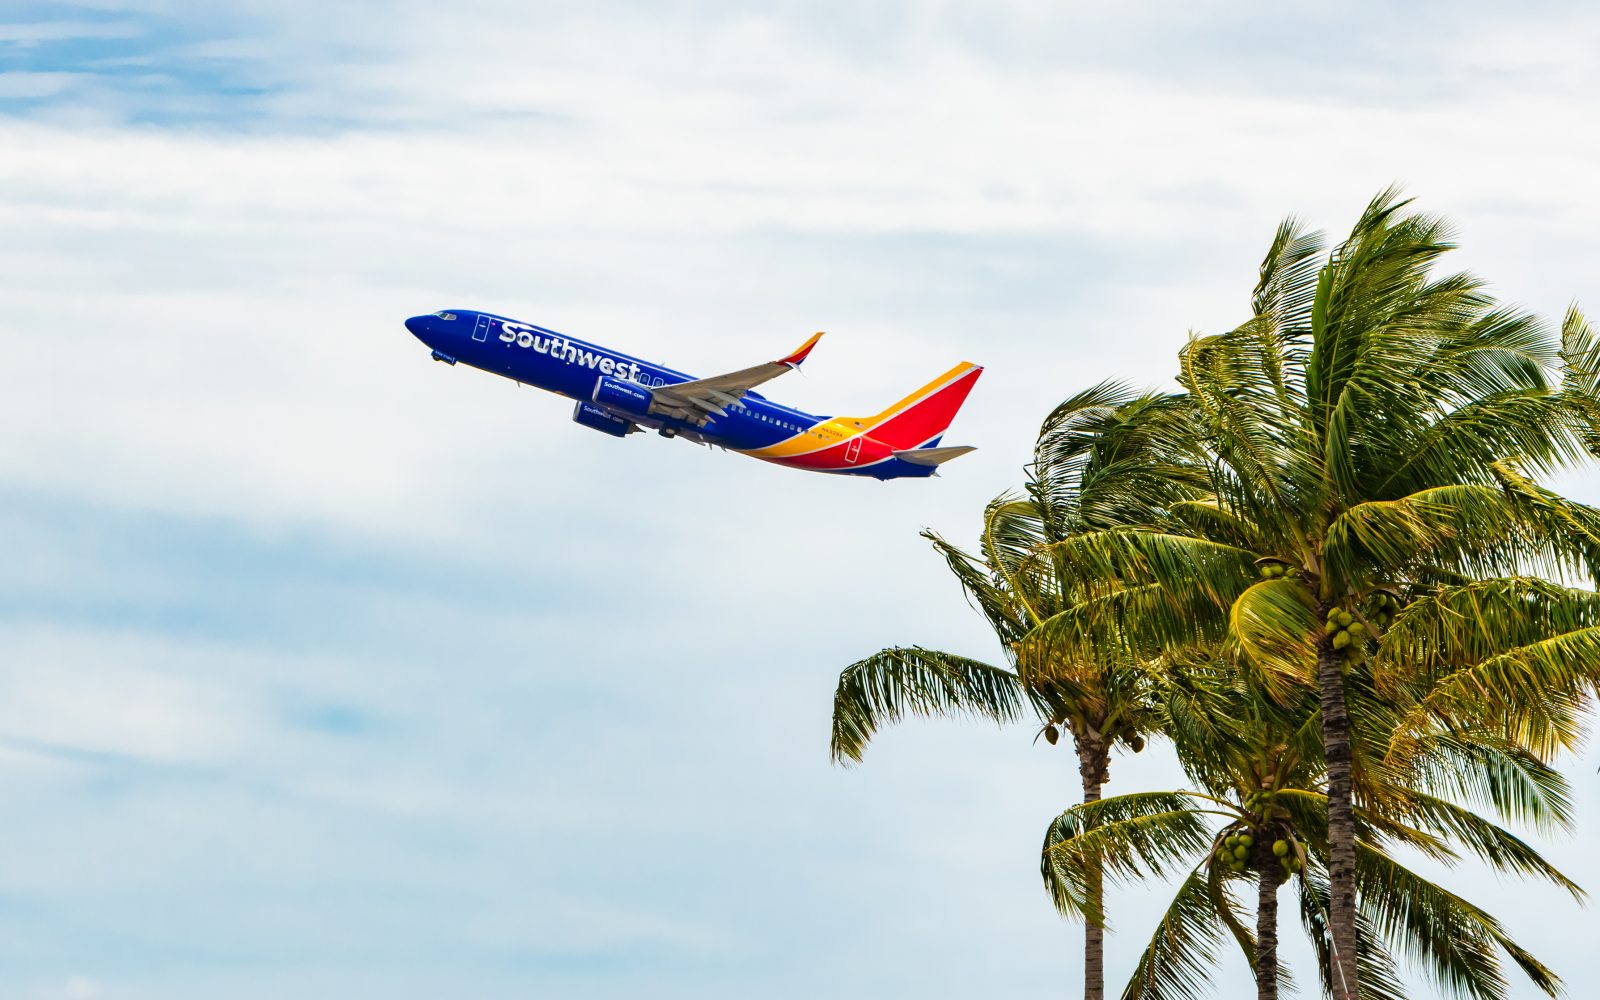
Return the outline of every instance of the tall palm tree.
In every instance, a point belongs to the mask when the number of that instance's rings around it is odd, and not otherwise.
[[[1005,724],[1033,711],[1041,736],[1054,745],[1065,731],[1075,753],[1084,802],[1099,800],[1113,750],[1119,743],[1138,752],[1150,725],[1144,665],[1110,646],[1103,652],[1085,650],[1047,664],[1021,654],[1021,640],[1041,624],[1087,598],[1084,588],[1067,588],[1050,546],[1081,531],[1155,522],[1165,506],[1192,493],[1201,483],[1191,468],[1174,463],[1172,448],[1182,410],[1173,396],[1136,394],[1124,386],[1107,382],[1067,400],[1052,413],[1041,428],[1025,494],[999,497],[985,508],[978,555],[970,555],[931,532],[924,531],[994,631],[1009,661],[1004,667],[921,647],[890,647],[848,667],[841,674],[834,701],[832,755],[835,762],[857,762],[878,728],[908,715],[972,715]],[[1103,1000],[1103,924],[1096,913],[1085,929],[1084,994],[1086,1000]],[[1098,876],[1091,872],[1089,894],[1099,900]]]
[[[1122,994],[1126,1000],[1161,1000],[1194,996],[1203,986],[1218,944],[1231,935],[1251,962],[1259,1000],[1277,1000],[1282,979],[1277,954],[1279,885],[1292,883],[1302,916],[1318,948],[1326,952],[1328,826],[1315,693],[1307,691],[1284,706],[1245,688],[1225,669],[1168,678],[1169,729],[1196,790],[1123,795],[1067,810],[1047,832],[1041,868],[1058,906],[1072,913],[1092,906],[1083,872],[1103,865],[1114,878],[1189,869]],[[1581,897],[1580,891],[1521,840],[1445,795],[1398,785],[1385,788],[1380,810],[1357,808],[1359,917],[1366,927],[1358,942],[1362,998],[1405,998],[1392,955],[1401,951],[1416,956],[1436,979],[1458,995],[1488,1000],[1507,996],[1498,955],[1503,952],[1546,992],[1555,996],[1559,980],[1515,942],[1490,914],[1396,862],[1391,848],[1401,845],[1453,864],[1462,850],[1476,855],[1500,871],[1545,878]],[[1458,733],[1428,750],[1452,766],[1415,772],[1471,800],[1500,801],[1510,811],[1556,827],[1570,823],[1565,785],[1559,774],[1495,738]],[[1251,934],[1232,888],[1243,881],[1255,894],[1255,933]],[[1377,695],[1367,678],[1352,678],[1352,704],[1364,704]],[[1520,808],[1510,808],[1517,790],[1538,792]],[[1376,705],[1372,714],[1397,722],[1402,715]],[[1323,985],[1333,992],[1325,963]]]
[[[1114,643],[1129,657],[1202,653],[1235,661],[1254,684],[1282,699],[1306,683],[1317,690],[1327,798],[1330,977],[1338,1000],[1359,997],[1357,807],[1379,786],[1361,771],[1363,726],[1351,713],[1345,675],[1369,659],[1386,690],[1398,693],[1420,672],[1431,693],[1414,704],[1407,726],[1420,737],[1447,728],[1470,696],[1475,711],[1496,710],[1498,732],[1540,756],[1575,742],[1581,693],[1600,679],[1600,637],[1581,597],[1541,580],[1578,571],[1600,580],[1600,512],[1540,487],[1536,477],[1586,457],[1600,407],[1600,345],[1580,316],[1570,312],[1559,340],[1526,313],[1498,307],[1469,274],[1430,277],[1430,266],[1451,247],[1443,221],[1402,211],[1407,203],[1388,190],[1369,204],[1348,237],[1323,258],[1321,242],[1290,220],[1281,227],[1262,267],[1251,320],[1228,334],[1193,339],[1180,355],[1180,381],[1193,417],[1193,461],[1210,476],[1209,496],[1175,504],[1162,530],[1109,527],[1053,543],[1052,553],[1069,588],[1096,588],[1100,599],[1063,610],[1022,640],[1050,663]],[[1461,617],[1457,610],[1491,594],[1500,610]],[[1409,743],[1398,739],[1386,759],[1403,766]]]

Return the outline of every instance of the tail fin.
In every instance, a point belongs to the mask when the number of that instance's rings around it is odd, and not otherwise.
[[[935,467],[949,461],[976,450],[974,446],[956,446],[952,447],[936,447],[894,451],[896,457],[912,464]]]
[[[935,444],[949,426],[983,369],[975,364],[963,362],[875,416],[854,418],[842,417],[834,419],[862,428],[873,438],[897,450],[912,449]]]

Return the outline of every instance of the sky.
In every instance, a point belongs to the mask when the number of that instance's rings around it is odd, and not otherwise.
[[[883,646],[920,644],[998,661],[1002,653],[917,531],[970,541],[984,502],[1019,483],[1034,431],[1054,403],[1107,377],[1167,386],[1185,337],[1238,324],[1274,225],[1290,213],[1336,235],[1392,181],[1457,224],[1458,258],[1506,299],[1554,318],[1574,299],[1598,309],[1600,14],[1577,3],[1338,4],[776,3],[259,2],[0,3],[0,917],[0,996],[25,1000],[277,998],[743,998],[1073,995],[1081,935],[1052,912],[1036,872],[1043,829],[1078,793],[1071,752],[976,723],[910,722],[883,734],[855,769],[830,766],[826,738],[838,671]],[[771,395],[816,413],[873,412],[964,358],[988,367],[945,442],[980,446],[934,480],[883,483],[805,474],[650,436],[617,441],[570,423],[570,403],[478,372],[434,364],[400,322],[443,307],[496,311],[706,376],[780,356],[817,329],[829,336]],[[1600,919],[1556,890],[1503,881],[1467,866],[1449,884],[1491,908],[1582,995],[1600,973]],[[1108,976],[1120,985],[1163,900],[1160,886],[1120,890],[1111,901]],[[1112,763],[1113,792],[1182,782],[1164,745]],[[1600,752],[1566,761],[1589,844],[1600,827]],[[1600,890],[1600,861],[1575,838],[1535,838],[1578,882]],[[1244,962],[1230,954],[1217,975],[1219,997],[1249,989]],[[1575,498],[1600,503],[1600,476],[1583,471],[1562,482]],[[1290,962],[1312,977],[1296,928],[1284,925]]]

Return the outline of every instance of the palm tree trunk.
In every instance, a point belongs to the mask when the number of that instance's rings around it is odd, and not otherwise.
[[[1100,801],[1101,789],[1107,778],[1109,748],[1099,740],[1077,740],[1077,750],[1084,803]],[[1104,1000],[1104,923],[1091,918],[1085,924],[1084,989],[1084,1000]],[[1100,911],[1103,906],[1103,881],[1099,865],[1088,875],[1087,896],[1092,910]]]
[[[1277,922],[1278,910],[1278,866],[1271,860],[1259,860],[1258,879],[1257,935],[1255,965],[1258,1000],[1278,1000]]]
[[[1355,820],[1353,811],[1351,770],[1352,758],[1350,721],[1347,713],[1341,654],[1331,646],[1331,637],[1325,636],[1319,644],[1318,667],[1322,735],[1327,768],[1330,905],[1329,919],[1332,942],[1332,960],[1330,974],[1334,1000],[1355,1000],[1359,995],[1357,964],[1355,869]]]

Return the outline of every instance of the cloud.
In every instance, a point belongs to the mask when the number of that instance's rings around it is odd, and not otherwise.
[[[90,1000],[101,995],[98,985],[93,979],[81,976],[74,976],[68,980],[63,989],[63,995],[70,1000]]]
[[[1585,253],[1600,207],[1591,195],[1593,62],[1571,57],[1595,29],[1590,16],[1541,6],[1511,22],[1492,6],[1262,15],[1245,7],[1070,10],[1052,4],[826,5],[752,14],[745,5],[502,5],[173,3],[107,6],[108,29],[49,39],[40,14],[0,125],[0,343],[0,538],[0,774],[11,806],[0,983],[54,995],[75,975],[118,997],[428,995],[767,996],[1038,992],[1071,978],[1073,930],[1051,918],[1032,860],[1042,825],[1074,797],[1070,762],[987,727],[911,723],[883,736],[860,769],[831,771],[822,742],[837,669],[882,645],[915,642],[993,658],[999,652],[914,530],[971,538],[982,502],[1018,482],[1033,428],[1058,399],[1112,374],[1160,385],[1186,332],[1237,323],[1273,225],[1292,210],[1336,231],[1396,176],[1462,227],[1465,263],[1547,315],[1594,291]],[[433,364],[399,324],[406,315],[451,306],[491,308],[703,373],[754,363],[827,328],[822,348],[773,394],[819,412],[873,411],[964,356],[989,365],[951,439],[982,447],[934,482],[884,485],[808,476],[654,437],[613,442],[569,423],[570,404],[475,372]],[[1112,964],[1124,969],[1162,898],[1156,889],[1124,897]],[[1173,783],[1172,763],[1152,753],[1115,767],[1128,788]],[[1576,981],[1588,953],[1566,942],[1546,958]],[[1553,904],[1527,897],[1512,922]]]
[[[0,75],[0,100],[22,98],[43,98],[57,95],[68,89],[74,82],[81,79],[80,75],[69,73],[37,72],[9,72]]]
[[[33,46],[45,43],[84,39],[119,39],[137,37],[137,26],[130,22],[70,21],[36,21],[38,22],[0,23],[0,45],[12,45],[22,47]]]
[[[6,696],[0,710],[0,737],[14,748],[33,746],[47,753],[56,748],[162,764],[213,763],[243,750],[255,726],[249,702],[228,686],[177,676],[171,671],[179,650],[132,635],[121,636],[108,643],[97,643],[81,635],[55,631],[9,629],[0,638],[7,651]]]

